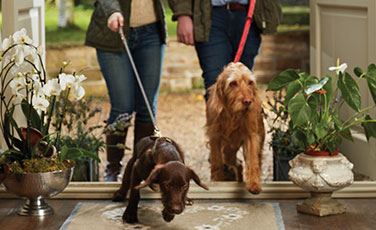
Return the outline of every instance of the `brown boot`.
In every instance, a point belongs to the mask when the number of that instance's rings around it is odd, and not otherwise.
[[[124,155],[124,149],[120,147],[115,146],[119,144],[125,145],[125,141],[127,132],[127,130],[124,131],[126,132],[121,135],[109,134],[106,135],[106,145],[107,160],[108,162],[106,170],[105,169],[104,181],[108,182],[115,181],[121,181],[121,177],[120,173],[122,168],[122,164],[121,162]]]
[[[154,133],[154,127],[153,123],[149,122],[135,122],[134,129],[134,145],[133,145],[135,148],[136,143],[141,139],[144,137],[153,135]]]

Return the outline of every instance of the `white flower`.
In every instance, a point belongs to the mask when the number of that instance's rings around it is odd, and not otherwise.
[[[61,73],[58,77],[60,81],[60,85],[62,90],[66,90],[64,89],[68,88],[72,87],[75,82],[75,77],[73,75],[69,74]]]
[[[75,78],[75,83],[77,83],[77,84],[82,82],[83,81],[87,79],[86,76],[82,75],[76,75]]]
[[[14,44],[15,43],[27,43],[32,44],[32,40],[27,36],[27,32],[25,28],[20,29],[22,30],[16,31],[13,35]]]
[[[24,77],[20,76],[17,76],[13,78],[9,84],[9,85],[13,91],[14,90],[16,89],[18,90],[26,85],[26,79]]]
[[[43,87],[43,91],[45,95],[49,97],[53,95],[57,95],[56,96],[60,95],[62,88],[61,90],[61,85],[59,83],[57,78],[55,78],[47,81],[47,82]]]
[[[338,66],[335,66],[329,67],[329,70],[332,71],[336,71],[337,76],[339,73],[339,72],[343,73],[346,69],[348,67],[346,63],[344,63]]]
[[[11,35],[9,38],[5,38],[2,43],[2,50],[4,51],[10,47],[12,43],[11,39],[12,39]]]
[[[80,100],[85,94],[85,91],[83,87],[81,86],[76,85],[73,89],[74,89],[73,91],[74,97],[76,100]]]
[[[49,105],[49,101],[42,95],[38,94],[40,95],[33,95],[32,102],[32,104],[35,110],[39,113],[42,111],[46,112]]]

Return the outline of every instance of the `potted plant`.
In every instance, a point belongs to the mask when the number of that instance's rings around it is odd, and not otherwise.
[[[346,212],[344,208],[330,197],[332,192],[353,183],[352,164],[339,152],[338,147],[343,138],[352,140],[351,128],[358,125],[362,127],[368,140],[372,137],[376,137],[376,122],[369,113],[376,105],[362,108],[359,87],[360,81],[366,81],[374,102],[376,102],[376,68],[374,64],[369,65],[367,71],[363,72],[358,66],[354,70],[356,80],[346,71],[347,64],[339,65],[339,60],[336,67],[329,68],[335,72],[335,76],[326,75],[321,78],[291,69],[282,72],[269,83],[267,90],[279,91],[287,87],[284,103],[282,109],[287,112],[291,118],[289,122],[289,128],[292,134],[293,141],[305,151],[290,161],[291,169],[288,175],[292,181],[299,186],[311,192],[311,198],[297,206],[299,211],[321,216]],[[346,104],[355,112],[349,117],[341,117],[341,110]]]
[[[267,96],[268,111],[265,115],[270,124],[271,141],[269,143],[273,151],[273,181],[289,181],[288,174],[290,168],[289,161],[293,159],[295,156],[303,151],[303,149],[295,144],[292,139],[292,135],[291,131],[288,127],[289,121],[290,119],[287,111],[283,109],[284,103],[284,96],[285,92],[281,90],[281,91],[273,93],[272,98]]]
[[[60,122],[59,119],[62,119],[63,130],[62,131],[64,135],[61,138],[60,144],[70,147],[82,148],[98,156],[99,152],[103,150],[105,144],[102,137],[102,131],[98,132],[97,130],[103,128],[103,126],[92,122],[93,119],[99,118],[102,111],[102,108],[98,106],[93,106],[94,100],[97,100],[92,96],[75,102],[69,101],[64,101],[64,98],[61,98],[61,101],[57,101],[57,112],[62,111],[65,106],[66,113],[51,124],[56,128]],[[81,159],[75,159],[75,169],[72,177],[72,181],[99,181],[99,168],[98,161],[92,158],[83,158]]]
[[[60,72],[56,78],[47,79],[41,56],[41,50],[33,45],[31,40],[27,35],[25,29],[21,29],[8,38],[4,38],[1,49],[0,98],[1,102],[0,111],[0,126],[7,148],[0,156],[0,164],[6,164],[6,176],[3,182],[7,190],[19,196],[28,198],[24,207],[18,210],[19,215],[44,215],[52,213],[52,209],[44,202],[43,198],[53,196],[60,192],[66,187],[70,180],[74,164],[73,159],[91,157],[99,160],[98,156],[80,148],[72,148],[61,144],[62,119],[56,127],[51,127],[51,123],[61,115],[56,113],[56,103],[62,96],[66,100],[78,100],[82,98],[85,92],[79,83],[85,80],[85,76],[76,74],[67,74],[63,72],[67,63],[63,64]],[[63,108],[62,114],[66,113]]]

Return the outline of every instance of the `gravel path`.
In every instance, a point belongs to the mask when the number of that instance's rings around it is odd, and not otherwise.
[[[209,151],[207,144],[208,139],[205,134],[205,102],[203,96],[203,92],[195,92],[197,93],[173,94],[160,94],[158,104],[157,119],[157,123],[163,135],[171,138],[177,142],[184,151],[186,160],[186,164],[193,168],[201,178],[205,181],[210,179],[210,166],[208,161]],[[269,148],[269,136],[268,134],[265,142],[262,160],[262,173],[263,171],[262,181],[269,181],[273,179],[272,166],[272,153]],[[105,159],[105,153],[101,153],[100,156],[102,160],[100,167],[100,180],[103,180],[103,174],[106,162]],[[133,127],[128,131],[127,143],[128,148],[133,146]],[[103,114],[107,116],[109,109],[109,102],[103,102]],[[123,162],[124,166],[132,154],[131,150],[127,150]],[[238,158],[243,159],[241,152],[238,152]]]

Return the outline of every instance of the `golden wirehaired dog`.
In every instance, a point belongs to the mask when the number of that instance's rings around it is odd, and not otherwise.
[[[238,160],[236,154],[240,147],[243,147],[243,153],[245,161],[246,170],[246,187],[249,192],[256,194],[261,193],[260,174],[261,176],[260,163],[260,158],[265,137],[265,131],[262,113],[261,101],[258,96],[256,83],[251,71],[243,64],[239,62],[237,63],[230,63],[224,67],[223,71],[218,77],[216,83],[209,88],[209,96],[206,108],[207,121],[206,126],[210,149],[211,176],[211,180],[216,181],[221,181],[225,180],[224,169],[224,164],[234,171],[237,181],[243,182],[243,169],[242,162]]]

